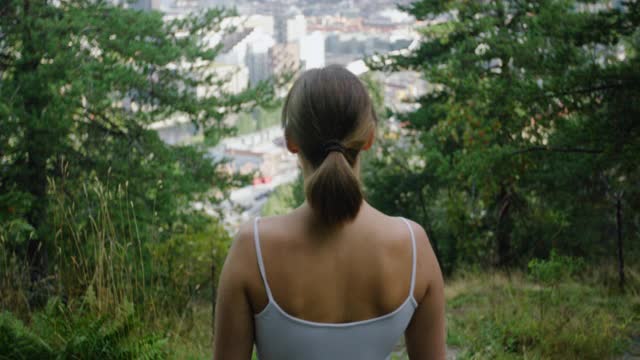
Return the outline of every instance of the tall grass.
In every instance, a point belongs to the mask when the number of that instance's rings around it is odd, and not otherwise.
[[[201,355],[210,350],[211,341],[202,341],[211,335],[211,313],[209,300],[213,293],[212,266],[220,268],[230,241],[228,234],[213,218],[200,228],[184,226],[172,228],[170,232],[161,227],[154,215],[141,221],[134,201],[130,199],[127,183],[114,186],[95,178],[84,182],[80,188],[72,189],[63,182],[49,181],[47,222],[52,241],[48,244],[48,275],[35,283],[30,279],[24,243],[34,230],[19,223],[0,229],[0,307],[4,334],[15,339],[0,337],[0,347],[20,338],[30,345],[43,344],[57,356],[68,350],[67,345],[59,346],[52,343],[56,339],[42,334],[59,331],[57,338],[70,345],[91,336],[97,346],[119,345],[113,347],[147,346],[133,339],[154,339],[150,344],[157,344],[159,337],[176,346],[185,358],[187,349],[194,346]],[[46,309],[32,308],[34,297],[50,299]],[[58,320],[76,324],[65,330],[59,327]],[[109,331],[114,328],[124,337],[115,339]],[[148,350],[150,358],[161,356],[162,352]],[[47,327],[43,319],[49,319],[53,322]],[[126,307],[128,315],[120,317]],[[209,314],[203,323],[203,314]]]
[[[99,312],[105,313],[124,303],[128,299],[151,306],[150,310],[155,311],[153,299],[147,299],[145,265],[141,239],[137,230],[135,209],[127,197],[127,183],[109,189],[100,181],[94,178],[92,182],[83,185],[80,194],[70,195],[58,187],[52,180],[49,184],[49,196],[51,200],[50,213],[52,227],[55,232],[53,244],[56,294],[66,298],[76,298],[89,289],[95,293],[95,304]]]

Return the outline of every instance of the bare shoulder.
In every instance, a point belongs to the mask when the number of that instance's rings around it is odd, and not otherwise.
[[[224,265],[236,269],[236,273],[244,275],[253,284],[257,278],[259,281],[259,271],[257,258],[256,239],[256,235],[259,239],[262,253],[274,243],[283,238],[290,232],[291,222],[286,216],[272,216],[268,217],[261,217],[257,223],[257,228],[255,218],[242,224],[235,236]]]
[[[254,219],[241,224],[235,236],[231,247],[232,251],[245,255],[248,252],[254,252],[250,250],[254,247]]]
[[[226,258],[223,270],[223,272],[227,273],[228,277],[240,283],[244,283],[248,279],[252,277],[252,272],[253,266],[250,265],[255,262],[256,256],[254,241],[254,233],[253,220],[251,220],[242,224],[235,236]]]
[[[214,359],[224,358],[245,359],[250,358],[253,340],[253,331],[252,310],[249,298],[247,294],[252,275],[258,265],[250,266],[253,257],[252,234],[252,228],[251,223],[241,225],[234,239],[221,272],[218,286],[216,290],[215,327],[214,333],[215,350]]]
[[[420,256],[427,256],[427,257],[431,256],[435,257],[435,254],[431,245],[430,240],[426,232],[422,226],[416,222],[412,220],[407,219],[413,231],[415,238],[419,257]]]
[[[416,291],[415,296],[418,302],[431,290],[440,291],[443,285],[442,275],[438,260],[434,251],[427,233],[421,225],[411,220],[408,220],[414,234],[416,242]]]
[[[431,262],[434,261],[437,263],[436,255],[431,245],[430,240],[426,232],[423,227],[419,224],[412,220],[407,219],[413,231],[415,238],[416,242],[417,254],[419,260],[427,261]]]
[[[294,214],[290,213],[285,215],[277,215],[273,216],[261,217],[259,221],[259,227],[260,235],[277,235],[280,233],[285,232],[294,224],[293,220]]]
[[[261,217],[259,221],[259,237],[262,250],[263,253],[271,251],[282,251],[284,247],[290,246],[293,243],[298,243],[300,239],[308,237],[309,234],[306,233],[308,223],[304,217],[295,210],[286,214],[280,215]]]
[[[444,285],[438,261],[426,233],[422,227],[414,222],[410,222],[416,238],[417,251],[416,286],[414,297],[418,304],[411,321],[405,332],[405,338],[409,359],[446,359],[446,331]]]

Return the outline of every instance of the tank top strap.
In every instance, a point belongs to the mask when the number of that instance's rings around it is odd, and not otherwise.
[[[260,272],[265,288],[269,301],[272,302],[273,300],[271,291],[267,280],[265,268],[261,250],[259,235],[259,230],[258,226],[260,217],[256,217],[254,220],[254,240],[257,259]]]
[[[409,230],[411,239],[412,247],[412,265],[410,285],[410,291],[409,295],[413,300],[415,286],[416,268],[416,244],[415,235],[412,227],[408,220],[401,216],[401,218],[407,226]]]

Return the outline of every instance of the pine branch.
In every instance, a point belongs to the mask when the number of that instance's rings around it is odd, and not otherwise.
[[[515,155],[524,153],[545,151],[548,152],[573,153],[596,154],[600,154],[604,152],[604,150],[598,149],[568,148],[570,147],[555,147],[538,146],[534,147],[531,147],[519,150],[511,153],[510,155]]]
[[[637,83],[630,81],[624,81],[624,80],[617,83],[591,87],[585,88],[581,88],[570,90],[563,92],[556,92],[558,93],[550,92],[540,97],[548,97],[546,98],[554,97],[558,97],[570,95],[588,94],[598,92],[610,90],[617,90],[622,89],[633,88],[637,87]]]

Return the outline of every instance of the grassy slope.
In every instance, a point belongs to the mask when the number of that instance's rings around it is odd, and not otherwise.
[[[629,269],[630,286],[625,294],[601,285],[607,276],[596,278],[583,276],[578,280],[564,280],[552,288],[538,285],[520,273],[462,273],[447,282],[446,293],[449,348],[457,350],[457,359],[599,359],[618,358],[629,345],[629,336],[640,334],[640,298],[638,294],[640,274]],[[56,309],[63,305],[50,306],[44,311],[33,314],[26,327],[3,315],[5,320],[0,323],[15,329],[13,337],[0,336],[0,356],[22,342],[30,355],[42,350],[53,358],[65,354],[80,354],[100,348],[107,358],[125,358],[133,353],[151,358],[192,359],[211,359],[211,347],[212,311],[210,302],[189,302],[187,308],[151,322],[142,323],[142,319],[131,319],[133,326],[115,326],[123,322],[116,317],[113,322],[110,313],[100,316],[98,311],[79,311],[75,306],[72,313]],[[400,346],[392,359],[407,359],[404,349]],[[64,326],[70,319],[73,325]]]
[[[464,274],[449,283],[446,290],[449,345],[463,349],[458,359],[602,359],[613,358],[627,348],[630,335],[638,332],[640,317],[640,300],[637,287],[629,289],[625,295],[597,284],[589,279],[563,281],[554,287],[543,287],[531,282],[521,274],[497,274]],[[633,276],[638,281],[638,273]]]
[[[629,345],[629,336],[640,332],[640,300],[637,287],[631,287],[625,295],[603,286],[593,285],[596,279],[568,280],[559,284],[552,290],[536,284],[520,273],[513,273],[509,276],[503,273],[464,273],[449,281],[446,288],[448,331],[448,346],[457,353],[457,359],[598,359],[617,358]],[[209,342],[210,308],[203,304],[193,330],[175,342],[176,358],[204,359],[210,357]],[[407,359],[405,350],[399,348],[392,359]],[[639,274],[630,271],[631,279],[640,280]]]

